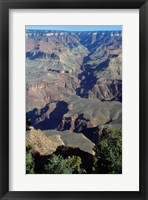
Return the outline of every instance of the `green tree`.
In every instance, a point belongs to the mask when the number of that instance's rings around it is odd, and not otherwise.
[[[95,146],[94,151],[95,149],[94,164],[94,173],[103,174],[118,174],[122,173],[122,134],[121,129],[105,129],[102,134],[102,137],[100,143]]]
[[[58,155],[52,154],[52,155],[48,160],[48,165],[47,163],[44,167],[45,173],[50,174],[74,174],[85,173],[85,172],[81,167],[81,158],[77,156],[75,156],[69,157],[65,159],[60,155]]]
[[[27,145],[26,148],[26,173],[29,174],[34,174],[34,169],[35,165],[34,158],[34,151],[31,145]]]

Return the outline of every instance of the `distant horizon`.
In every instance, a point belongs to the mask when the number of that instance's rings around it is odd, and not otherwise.
[[[113,25],[100,25],[96,26],[92,25],[71,25],[61,26],[63,25],[59,26],[47,26],[37,25],[39,26],[33,25],[26,25],[26,30],[35,30],[40,31],[38,30],[49,31],[64,31],[75,32],[88,31],[88,32],[95,31],[122,31],[122,26],[117,25],[111,26]]]

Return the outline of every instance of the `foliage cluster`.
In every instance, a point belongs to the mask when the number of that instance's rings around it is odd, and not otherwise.
[[[27,145],[26,150],[26,173],[29,174],[34,174],[35,173],[34,168],[35,168],[34,155],[35,153],[32,147],[33,146]]]
[[[122,134],[121,129],[105,129],[103,132],[100,142],[96,145],[94,151],[95,149],[94,164],[94,172],[98,174],[118,174],[122,173]]]
[[[78,156],[71,156],[73,157],[67,156],[69,157],[65,159],[60,155],[56,155],[54,153],[48,161],[48,163],[49,164],[45,165],[44,170],[45,168],[45,173],[52,174],[79,174],[84,172],[86,171],[81,168],[81,158]]]

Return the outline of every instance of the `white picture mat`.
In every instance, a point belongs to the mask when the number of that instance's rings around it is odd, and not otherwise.
[[[10,45],[9,77],[10,83],[9,87],[10,103],[10,113],[9,118],[10,122],[9,143],[9,171],[10,175],[9,180],[9,187],[10,191],[139,191],[139,10],[133,9],[119,9],[115,10],[111,9],[82,9],[73,10],[71,9],[55,9],[37,10],[13,9],[9,11],[9,21],[10,19],[9,30],[10,35],[9,39]],[[123,47],[123,65],[122,69],[123,81],[122,89],[123,96],[122,113],[122,137],[123,173],[119,175],[118,174],[112,175],[55,175],[25,175],[25,130],[26,126],[25,99],[25,25],[122,25]]]

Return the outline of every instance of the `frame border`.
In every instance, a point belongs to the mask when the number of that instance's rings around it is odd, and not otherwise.
[[[30,200],[35,199],[53,199],[57,200],[59,199],[63,200],[67,198],[71,200],[82,199],[100,199],[108,200],[114,198],[125,200],[129,200],[130,198],[134,198],[136,200],[144,200],[148,199],[148,195],[147,191],[148,187],[147,180],[148,182],[148,175],[147,171],[148,163],[148,156],[147,138],[146,131],[148,130],[147,123],[146,125],[147,119],[148,107],[146,103],[148,99],[148,94],[147,90],[148,86],[148,81],[146,78],[148,74],[148,69],[146,68],[147,62],[147,57],[148,41],[146,37],[148,33],[148,27],[146,23],[148,20],[148,4],[147,0],[79,0],[70,0],[72,1],[64,0],[0,0],[0,44],[2,44],[0,47],[0,103],[0,173],[0,199],[4,200],[9,199],[15,200],[16,199],[24,200],[26,199]],[[9,9],[46,9],[48,8],[52,8],[60,9],[65,8],[86,9],[91,8],[98,9],[139,9],[140,19],[140,31],[139,29],[140,36],[139,41],[140,39],[140,72],[139,76],[140,80],[140,94],[139,98],[140,106],[139,104],[140,112],[140,142],[139,140],[140,148],[140,191],[138,192],[80,192],[26,192],[13,192],[9,191]]]

